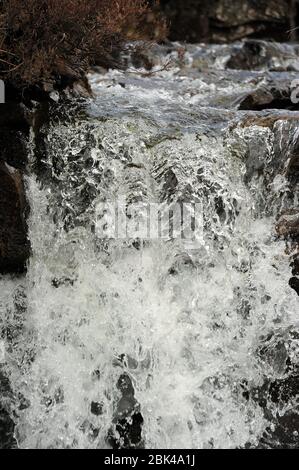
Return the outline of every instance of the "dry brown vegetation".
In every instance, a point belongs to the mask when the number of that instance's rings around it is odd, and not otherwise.
[[[31,86],[37,86],[46,90],[51,89],[54,85],[62,87],[71,82],[82,77],[91,66],[98,65],[113,67],[118,65],[119,54],[123,51],[128,40],[150,40],[164,35],[166,29],[164,22],[153,14],[146,0],[0,0],[0,77],[19,89]]]

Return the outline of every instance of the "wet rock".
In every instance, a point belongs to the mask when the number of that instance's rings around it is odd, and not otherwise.
[[[293,259],[290,266],[291,266],[292,270],[292,275],[294,276],[298,276],[299,274],[299,254],[297,254],[293,256]]]
[[[27,236],[26,216],[28,211],[23,184],[23,173],[27,164],[28,150],[30,129],[34,128],[37,146],[39,135],[39,130],[47,119],[48,113],[48,105],[44,103],[37,104],[32,101],[35,97],[29,93],[25,96],[19,94],[7,84],[6,89],[7,102],[1,105],[0,126],[0,273],[19,273],[25,270],[30,248]]]
[[[121,394],[121,397],[116,406],[113,428],[109,432],[107,441],[113,449],[139,449],[143,448],[142,433],[142,426],[144,421],[140,411],[140,407],[135,397],[135,391],[130,377],[126,374],[122,374],[118,380],[117,387]]]
[[[96,416],[99,416],[103,414],[103,403],[93,402],[91,403],[91,407],[90,409],[92,414]]]
[[[13,101],[10,101],[1,105],[0,122],[0,132],[2,132],[2,129],[13,129],[17,131],[23,131],[24,133],[28,133],[32,122],[32,116],[30,111],[25,105],[21,103],[17,103]]]
[[[73,286],[74,286],[75,281],[76,280],[65,277],[61,277],[63,278],[54,278],[52,281],[52,286],[58,289],[59,287],[64,286],[68,286],[66,287]]]
[[[161,0],[161,4],[164,12],[169,21],[171,26],[170,33],[170,39],[175,41],[180,40],[191,42],[200,42],[208,39],[210,26],[209,23],[209,2],[206,0]]]
[[[264,364],[264,369],[268,376],[265,376],[264,384],[260,387],[250,391],[249,394],[264,410],[265,418],[269,421],[269,425],[261,439],[259,444],[259,448],[285,448],[289,449],[294,448],[298,445],[299,427],[299,410],[296,404],[299,394],[299,335],[296,329],[290,328],[270,335],[264,339],[258,353]]]
[[[27,162],[28,146],[28,140],[30,128],[33,121],[33,115],[31,110],[21,103],[17,103],[12,101],[1,105],[0,126],[0,161],[4,161],[15,168],[24,170]]]
[[[253,135],[250,141],[250,145],[253,151],[250,151],[245,165],[249,165],[254,172],[258,171],[259,175],[261,170],[264,176],[269,179],[269,184],[275,184],[278,191],[284,186],[288,185],[290,200],[290,208],[294,204],[292,195],[296,194],[299,174],[299,135],[298,131],[299,115],[298,111],[290,111],[274,109],[270,110],[248,112],[238,124],[241,127],[247,128],[255,126],[264,128],[268,128],[271,132],[261,146],[259,142],[260,138],[259,135],[267,136],[267,132],[257,131],[258,130],[247,131]],[[273,149],[270,163],[267,155],[269,145]],[[262,164],[257,167],[256,162]],[[250,170],[249,174],[253,172]]]
[[[176,256],[174,261],[168,271],[169,275],[178,275],[183,270],[187,268],[187,269],[194,268],[195,266],[194,262],[191,257],[188,253],[180,253],[182,254]]]
[[[298,124],[298,120],[295,124],[296,128],[295,127],[295,132],[292,133],[292,138],[289,143],[288,150],[289,161],[288,164],[286,171],[287,176],[297,184],[299,172],[299,141]]]
[[[230,69],[245,70],[260,70],[295,71],[299,70],[299,50],[297,47],[286,44],[279,44],[258,40],[251,39],[245,41],[242,45],[234,50],[226,66]]]
[[[17,446],[14,436],[14,431],[15,425],[13,420],[10,415],[9,411],[5,405],[6,402],[12,398],[12,393],[10,387],[9,381],[0,369],[0,449],[9,449],[16,448]]]
[[[298,447],[299,425],[299,411],[298,407],[294,406],[293,409],[285,411],[283,414],[278,411],[274,413],[271,420],[271,424],[267,427],[263,435],[260,440],[258,448],[265,449],[265,448],[272,449],[294,449]]]
[[[15,427],[14,423],[9,414],[4,408],[0,406],[0,450],[16,448],[17,446],[16,442],[14,438],[14,427]]]
[[[273,421],[271,427],[268,427],[260,441],[259,448],[266,449],[298,449],[299,423],[299,411],[298,407],[291,410],[287,411],[281,416],[278,412]]]
[[[236,3],[229,0],[161,0],[162,7],[171,24],[170,36],[171,40],[186,40],[192,42],[208,41],[217,42],[228,42],[251,36],[261,38],[266,38],[278,40],[288,40],[288,35],[287,31],[291,29],[294,13],[290,8],[289,0],[282,0],[278,2],[274,0],[240,0]]]
[[[287,239],[291,238],[294,239],[299,236],[299,209],[293,209],[291,210],[286,210],[280,217],[276,225],[276,231],[279,237]]]
[[[299,297],[299,279],[296,277],[292,277],[289,282],[290,287],[294,290],[295,290],[295,291],[298,295]]]
[[[25,198],[22,177],[20,172],[0,162],[0,253],[0,273],[15,272],[23,272],[29,255],[29,243],[26,234],[25,211]]]

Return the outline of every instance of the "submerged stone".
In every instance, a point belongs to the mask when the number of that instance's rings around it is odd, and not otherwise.
[[[142,426],[144,421],[140,411],[140,407],[135,397],[135,391],[130,377],[126,374],[122,374],[118,380],[117,387],[122,395],[116,406],[114,421],[114,426],[110,430],[108,436],[108,441],[113,449],[124,449],[143,448],[142,433]]]
[[[0,407],[0,449],[4,450],[5,449],[9,449],[16,448],[17,445],[14,436],[14,429],[15,425],[9,414],[4,408]]]
[[[276,225],[276,230],[279,236],[285,238],[294,238],[298,236],[299,236],[299,209],[291,209],[293,210],[288,210],[283,213],[280,217]]]

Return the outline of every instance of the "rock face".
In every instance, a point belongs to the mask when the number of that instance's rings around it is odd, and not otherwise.
[[[1,105],[0,126],[0,273],[18,273],[24,271],[29,252],[29,245],[26,234],[25,211],[26,206],[22,174],[25,168],[27,159],[27,143],[30,125],[30,112],[24,105],[13,102],[9,102]]]
[[[140,407],[135,397],[135,391],[130,377],[126,374],[122,374],[118,380],[117,387],[121,394],[121,397],[116,407],[114,421],[114,429],[111,429],[107,440],[113,449],[130,449],[134,448],[141,449],[144,445],[142,439],[142,432],[143,418],[140,411]]]
[[[0,367],[0,450],[16,448],[16,442],[14,436],[14,423],[12,419],[8,410],[2,402],[3,399],[7,399],[11,394],[10,386],[8,380],[2,372]]]
[[[287,0],[241,0],[237,1],[225,0],[161,0],[162,6],[171,24],[171,40],[185,40],[193,42],[206,41],[226,43],[225,42],[237,40],[246,37],[258,37],[285,41],[289,39],[288,32],[294,24],[294,19],[296,15],[296,2]]]
[[[23,175],[27,162],[29,130],[32,125],[38,127],[39,112],[32,107],[31,109],[23,104],[13,101],[9,101],[1,105],[0,122],[0,273],[19,273],[24,271],[29,254],[29,243],[27,239],[26,214],[26,202],[23,181]]]
[[[276,226],[276,229],[279,236],[285,238],[295,238],[299,236],[299,209],[292,209],[294,210],[289,210],[284,212],[279,219]]]
[[[24,192],[21,172],[10,167],[4,162],[0,162],[0,253],[0,273],[15,272],[21,272],[24,270],[26,261],[29,254],[29,245],[26,234],[26,226],[24,218],[25,202]]]

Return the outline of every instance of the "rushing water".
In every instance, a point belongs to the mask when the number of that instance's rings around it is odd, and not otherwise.
[[[30,204],[29,233],[32,250],[27,276],[17,280],[6,277],[1,279],[0,316],[6,335],[6,369],[15,397],[10,401],[16,422],[15,438],[21,448],[106,448],[117,440],[117,425],[121,416],[143,434],[134,445],[152,448],[233,448],[258,445],[262,436],[275,417],[296,409],[295,401],[273,403],[263,390],[265,382],[285,379],[289,373],[285,364],[290,356],[294,365],[299,361],[299,340],[294,333],[298,326],[298,295],[289,287],[290,261],[283,242],[275,238],[275,217],[283,207],[292,207],[297,201],[281,171],[288,155],[283,139],[287,131],[291,141],[297,130],[296,125],[279,118],[273,128],[239,125],[246,116],[255,114],[237,111],[240,98],[265,78],[261,72],[220,71],[226,59],[226,48],[211,49],[209,72],[199,73],[193,63],[199,48],[188,53],[185,68],[174,67],[151,74],[136,70],[90,75],[95,98],[82,104],[80,112],[63,109],[68,119],[53,118],[46,132],[45,152],[38,152],[32,135],[31,170],[26,181],[28,199]],[[95,229],[97,204],[124,196],[130,201],[155,202],[200,202],[204,208],[204,242],[195,249],[178,240],[101,240]],[[120,386],[120,377],[128,382],[129,394]]]

